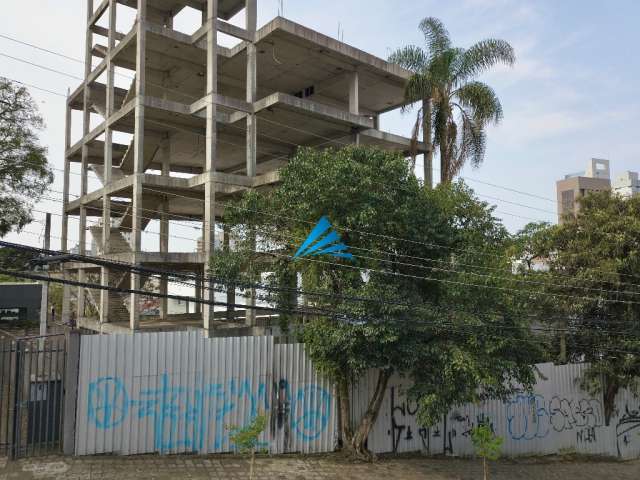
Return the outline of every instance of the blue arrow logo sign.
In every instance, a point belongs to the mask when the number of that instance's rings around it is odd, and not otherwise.
[[[309,256],[328,255],[339,258],[349,259],[353,259],[353,255],[347,251],[349,247],[341,242],[340,236],[332,227],[330,222],[325,215],[319,221],[307,238],[294,255],[294,259]]]

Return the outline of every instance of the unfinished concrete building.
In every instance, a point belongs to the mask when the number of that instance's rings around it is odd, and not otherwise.
[[[215,253],[216,220],[223,214],[222,204],[250,189],[268,188],[278,182],[278,168],[285,164],[299,146],[338,147],[354,142],[409,154],[410,139],[379,131],[379,115],[402,106],[409,71],[279,16],[257,30],[257,0],[104,0],[97,4],[88,0],[86,38],[85,80],[68,98],[64,187],[63,250],[70,249],[70,217],[77,217],[80,253],[86,253],[87,232],[94,236],[101,258],[176,271],[207,273],[208,261]],[[198,327],[210,331],[229,321],[212,308],[199,308],[195,317],[169,317],[164,301],[159,316],[141,321],[138,294],[92,291],[79,287],[73,313],[65,295],[65,314],[76,318],[81,327],[108,332],[144,329]],[[92,276],[102,283],[126,289],[139,289],[144,280],[138,275],[85,263],[66,264],[66,275],[83,281]],[[169,252],[170,221],[187,219],[202,223],[202,248],[192,253]],[[174,18],[186,7],[202,12],[201,27],[191,34],[175,31]],[[157,251],[142,251],[141,235],[152,219],[161,223]],[[122,6],[136,9],[136,19],[130,31],[117,31],[117,13]],[[82,111],[82,137],[76,144],[71,143],[72,110]],[[115,86],[114,69],[128,69],[132,80],[128,89]],[[100,178],[103,187],[88,192],[87,176],[90,169]],[[212,291],[198,283],[195,296],[212,301]],[[240,40],[231,48],[219,45],[220,33]],[[69,198],[70,180],[80,182],[80,198]],[[130,145],[113,141],[117,131],[132,135]],[[72,161],[80,163],[80,179],[69,176]],[[250,326],[256,323],[256,316],[248,313],[238,321]],[[244,10],[244,26],[233,24],[230,19]],[[98,114],[101,122],[93,127],[89,117]],[[163,294],[167,291],[166,278],[158,287]],[[86,308],[89,301],[96,309]]]

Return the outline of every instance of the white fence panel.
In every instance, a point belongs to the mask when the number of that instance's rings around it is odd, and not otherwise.
[[[335,397],[332,386],[316,373],[301,344],[274,345],[274,337],[206,338],[199,332],[184,332],[144,333],[132,335],[84,336],[81,345],[76,436],[76,455],[107,453],[128,454],[197,452],[202,453],[232,452],[234,448],[229,437],[233,426],[244,426],[259,414],[267,415],[269,425],[262,437],[262,447],[276,453],[293,451],[306,452],[325,452],[334,450],[336,430]]]
[[[609,425],[606,425],[602,398],[593,396],[581,390],[579,380],[587,365],[564,365],[542,364],[537,366],[540,372],[533,394],[522,393],[514,395],[505,401],[493,400],[453,408],[437,425],[427,428],[420,426],[417,420],[417,404],[406,395],[412,383],[407,379],[395,376],[389,382],[378,419],[368,440],[368,447],[376,453],[395,453],[422,451],[428,454],[472,455],[471,429],[482,423],[489,425],[495,433],[504,439],[503,454],[510,456],[556,454],[564,451],[588,454],[619,456],[623,458],[640,458],[640,400],[625,390],[616,398],[616,408]],[[375,388],[378,373],[370,372],[361,379],[352,396],[352,412],[355,420],[362,415]]]
[[[336,400],[332,383],[320,376],[304,352],[304,344],[274,344],[274,385],[271,417],[272,453],[299,452],[307,453],[316,452],[329,452],[335,449],[337,438]]]

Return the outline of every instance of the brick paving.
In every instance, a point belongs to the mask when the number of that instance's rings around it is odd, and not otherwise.
[[[203,457],[177,456],[154,456],[122,457],[102,456],[73,458],[59,457],[46,457],[8,462],[0,457],[0,480],[27,479],[50,480],[108,480],[150,479],[165,480],[182,478],[189,479],[215,479],[248,480],[249,463],[241,458],[229,456]],[[447,458],[386,458],[373,463],[349,462],[336,455],[307,457],[293,456],[282,456],[274,458],[259,458],[256,463],[256,480],[306,480],[310,479],[369,480],[388,480],[392,479],[413,480],[474,480],[482,478],[480,464],[476,460]],[[542,479],[547,480],[589,480],[593,479],[622,480],[638,480],[640,476],[640,461],[626,462],[599,459],[546,457],[515,460],[503,460],[492,465],[492,480]]]

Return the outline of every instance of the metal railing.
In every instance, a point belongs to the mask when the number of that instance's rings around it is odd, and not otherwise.
[[[44,336],[0,339],[0,455],[6,455],[13,459],[23,457],[60,453],[62,446],[62,436],[66,350],[66,337],[62,334]]]

